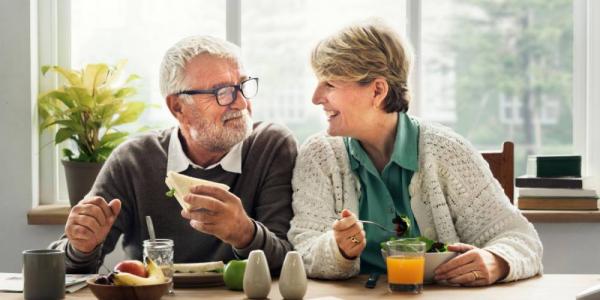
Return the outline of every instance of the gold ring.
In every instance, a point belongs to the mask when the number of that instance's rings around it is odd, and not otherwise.
[[[354,243],[357,244],[361,243],[360,242],[360,240],[354,235],[348,238]]]
[[[474,270],[470,272],[474,275],[475,280],[474,278],[474,281],[480,279],[480,277],[477,271]]]

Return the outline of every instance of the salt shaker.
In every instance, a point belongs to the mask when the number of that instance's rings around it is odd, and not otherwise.
[[[271,287],[271,277],[266,258],[262,250],[252,250],[249,255],[248,260],[244,274],[243,285],[243,289],[248,299],[262,299],[267,298]]]
[[[307,278],[302,258],[300,254],[296,251],[291,251],[286,254],[278,283],[280,293],[284,299],[294,300],[303,298],[307,289]]]

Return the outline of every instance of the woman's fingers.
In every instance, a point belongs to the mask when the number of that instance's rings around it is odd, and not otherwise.
[[[480,270],[481,266],[480,265],[473,262],[463,265],[459,266],[447,272],[440,275],[436,275],[436,280],[446,280],[450,278],[454,278],[470,272]],[[479,275],[477,279],[482,278],[481,272],[478,272]]]
[[[347,216],[335,221],[333,224],[333,230],[339,231],[343,231],[348,229],[352,227],[353,226],[358,224],[358,220],[354,214],[350,214],[352,215]]]
[[[463,253],[476,248],[475,246],[467,244],[461,243],[457,243],[449,245],[448,246],[448,250],[451,251],[456,252]]]
[[[353,230],[348,230],[338,234],[335,238],[339,248],[343,255],[349,258],[354,258],[358,256],[362,252],[366,245],[366,235],[364,231],[359,228],[353,228]]]
[[[474,252],[468,252],[459,255],[456,257],[451,259],[445,263],[439,266],[435,271],[436,276],[444,275],[448,272],[461,266],[466,265],[474,261],[477,257],[476,253]]]

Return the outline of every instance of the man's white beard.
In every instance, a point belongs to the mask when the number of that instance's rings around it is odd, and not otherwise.
[[[230,111],[225,113],[221,121],[225,123],[216,124],[206,119],[202,118],[197,126],[190,127],[190,134],[193,142],[212,152],[221,152],[228,151],[235,145],[242,141],[250,135],[252,131],[252,120],[247,110],[240,111]],[[232,118],[238,118],[230,121],[225,120],[233,119]]]

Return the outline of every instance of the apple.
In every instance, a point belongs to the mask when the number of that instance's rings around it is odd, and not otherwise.
[[[142,277],[147,277],[148,274],[144,265],[141,261],[135,260],[125,260],[120,262],[114,267],[114,271],[117,272],[124,272],[129,273]]]
[[[243,283],[245,268],[246,268],[247,260],[230,260],[224,268],[223,274],[223,278],[226,286],[230,289],[239,291],[243,290]]]

